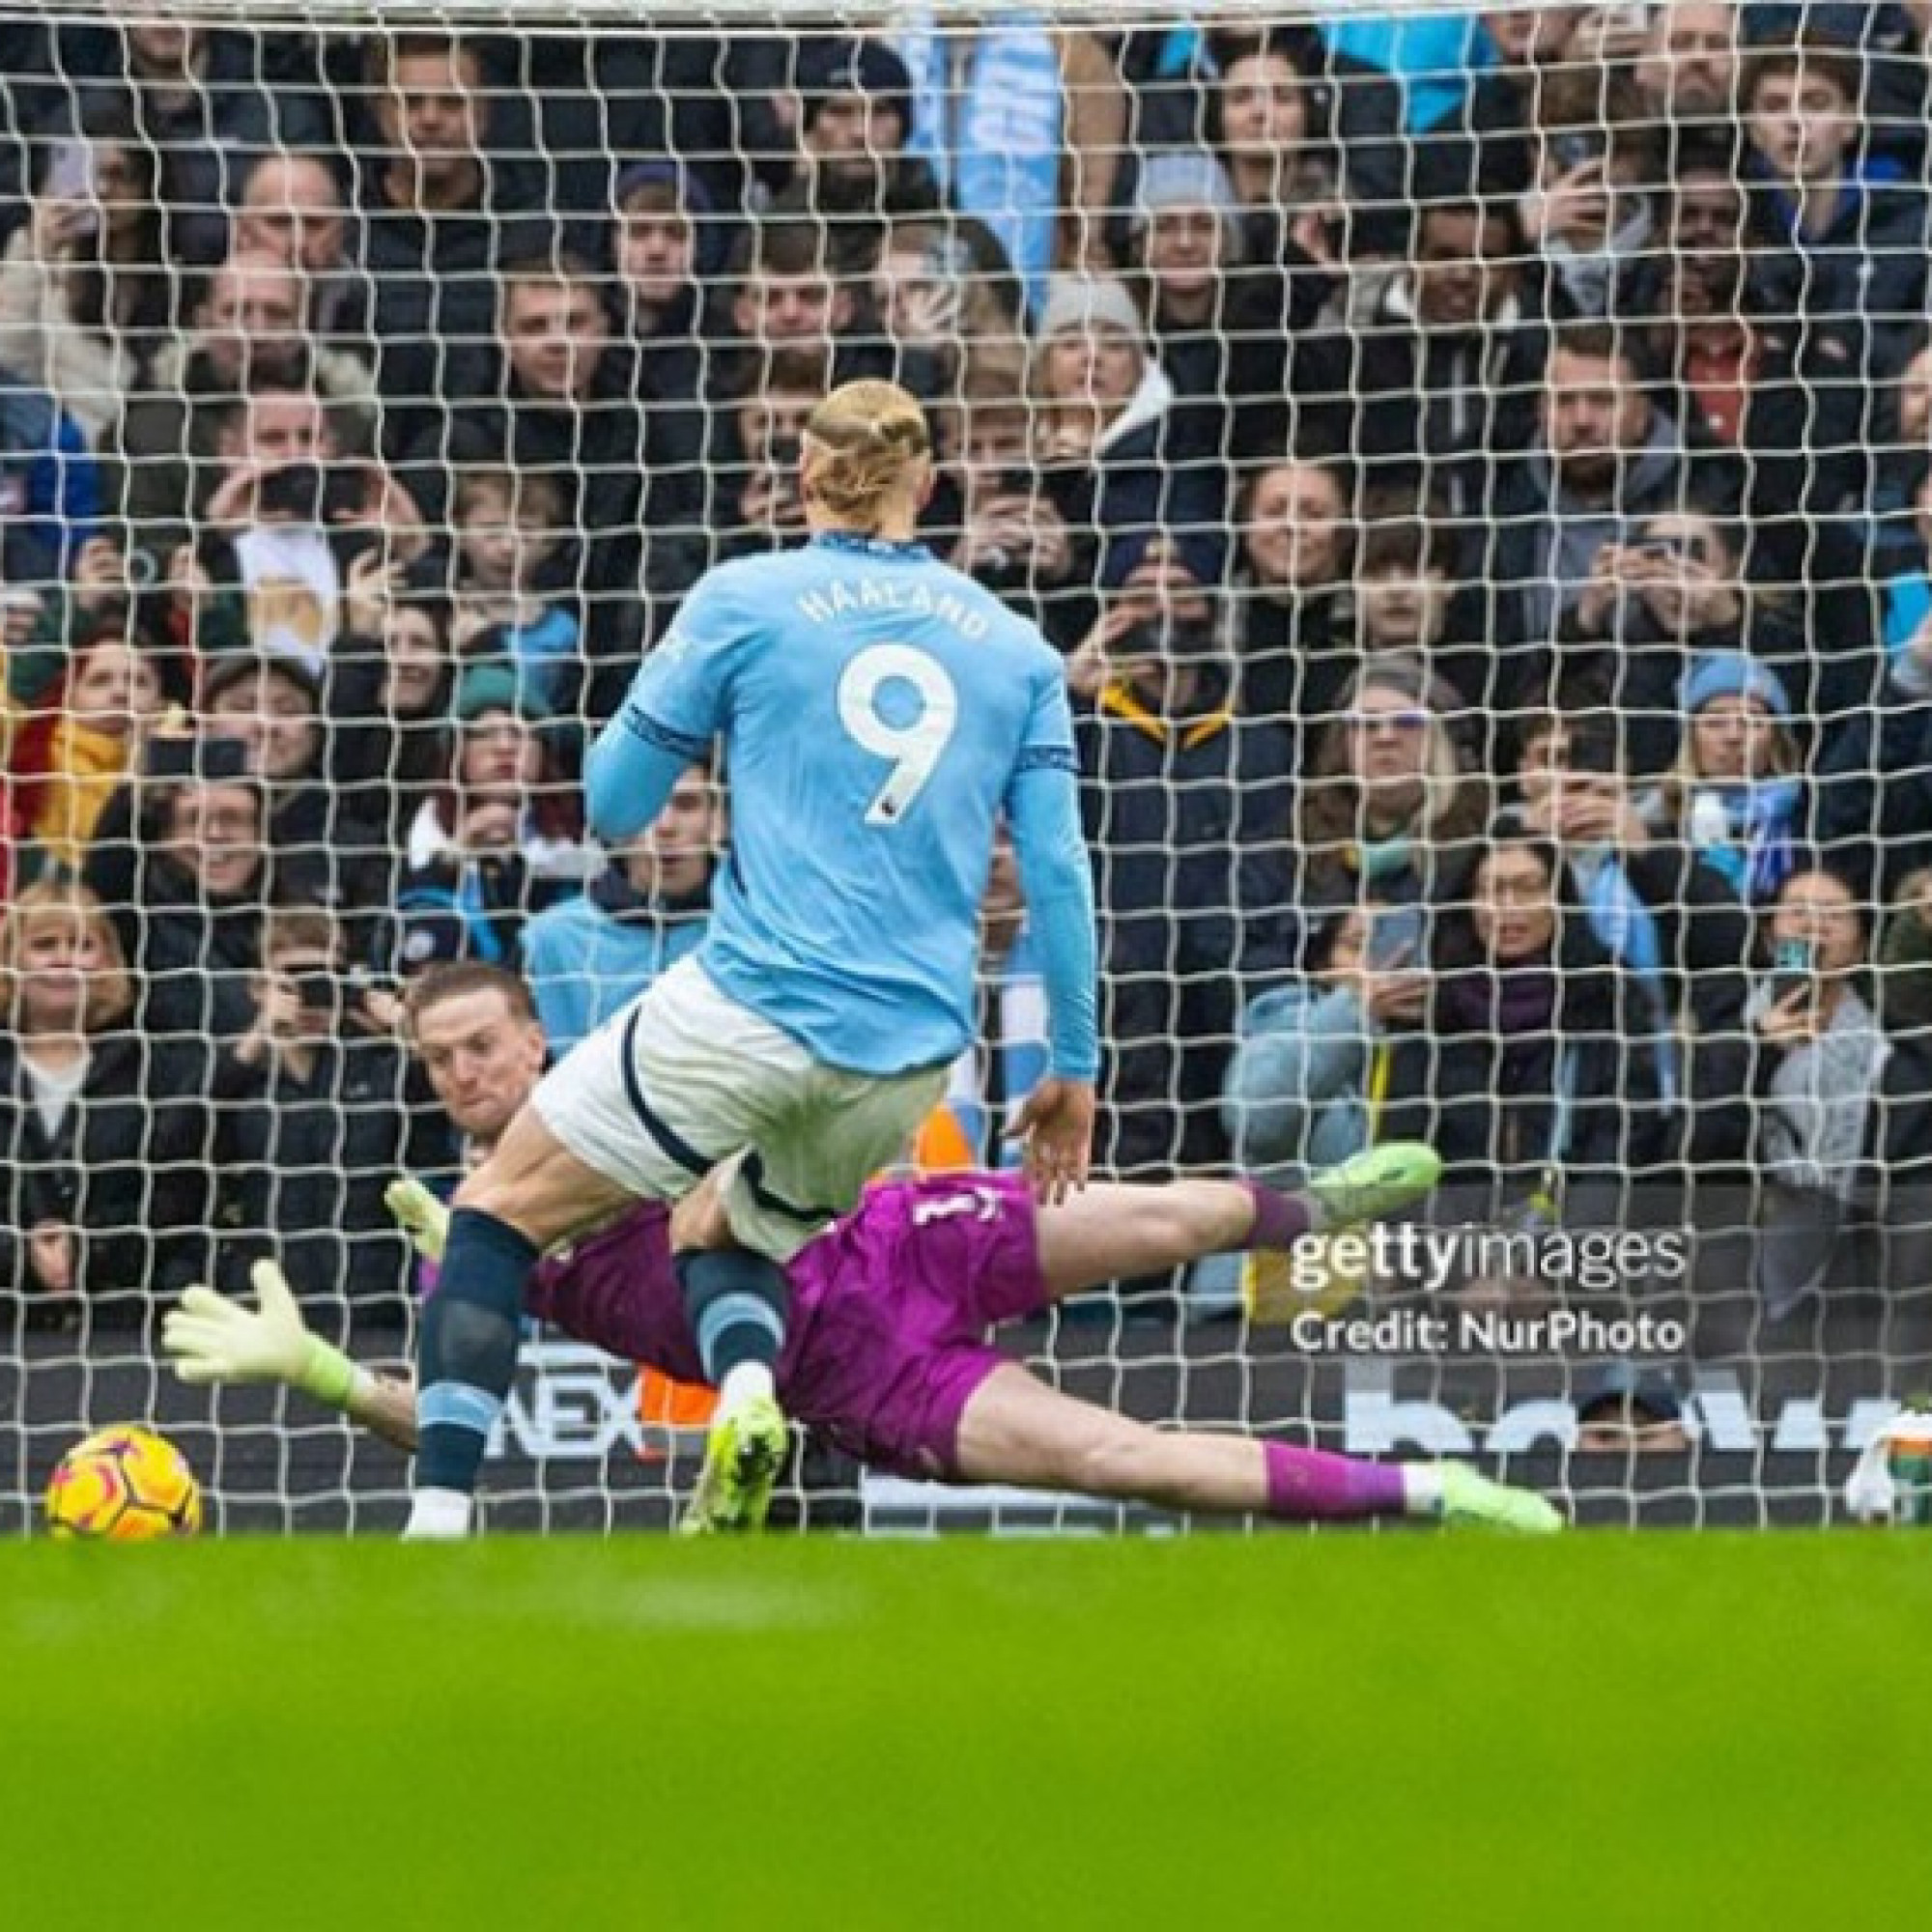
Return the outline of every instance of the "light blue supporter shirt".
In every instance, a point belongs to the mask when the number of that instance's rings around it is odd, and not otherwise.
[[[654,819],[677,776],[722,737],[733,825],[728,856],[715,882],[713,925],[696,957],[724,993],[800,1040],[821,1063],[879,1077],[951,1063],[972,1039],[979,916],[999,812],[1008,813],[1046,986],[1053,1072],[1085,1081],[1098,1073],[1093,881],[1080,826],[1077,762],[1063,662],[1031,625],[919,545],[823,532],[803,548],[724,564],[696,584],[588,755],[584,781],[592,830],[617,846]]]

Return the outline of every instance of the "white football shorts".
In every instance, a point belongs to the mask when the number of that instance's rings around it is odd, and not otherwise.
[[[791,1036],[727,997],[696,962],[683,959],[576,1047],[540,1081],[531,1101],[549,1131],[585,1165],[639,1197],[674,1202],[715,1167],[727,1169],[724,1201],[734,1232],[745,1247],[785,1262],[829,1221],[850,1210],[872,1175],[902,1158],[908,1141],[946,1091],[947,1066],[880,1077],[826,1066]]]

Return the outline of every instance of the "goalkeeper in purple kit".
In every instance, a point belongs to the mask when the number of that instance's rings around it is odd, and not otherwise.
[[[873,1466],[920,1479],[1051,1488],[1188,1511],[1318,1521],[1406,1517],[1540,1535],[1562,1528],[1562,1516],[1546,1500],[1455,1463],[1386,1463],[1242,1435],[1157,1429],[1053,1390],[988,1343],[993,1324],[1037,1314],[1070,1293],[1250,1245],[1264,1223],[1276,1240],[1327,1232],[1400,1207],[1429,1186],[1438,1166],[1427,1148],[1390,1146],[1330,1171],[1300,1195],[1277,1195],[1244,1179],[1188,1179],[1157,1186],[1097,1184],[1057,1205],[1038,1206],[1014,1175],[955,1174],[873,1187],[853,1214],[812,1239],[790,1263],[791,1319],[776,1379],[788,1410]],[[290,1289],[271,1262],[256,1266],[257,1311],[203,1289],[190,1290],[163,1331],[179,1374],[189,1382],[285,1381],[409,1448],[418,1440],[416,1393],[407,1380],[371,1374],[306,1330]],[[684,1379],[701,1377],[703,1361],[677,1286],[668,1208],[650,1202],[535,1271],[528,1307],[567,1334]],[[447,1211],[416,1183],[391,1192],[398,1211],[427,1254],[440,1255]]]

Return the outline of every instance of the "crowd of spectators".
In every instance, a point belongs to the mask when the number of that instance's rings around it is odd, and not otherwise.
[[[197,1275],[234,1285],[270,1240],[307,1290],[381,1322],[408,1307],[409,1263],[380,1199],[399,1164],[449,1172],[463,1153],[408,1056],[406,982],[456,959],[518,967],[559,1050],[696,942],[728,834],[728,774],[695,769],[639,846],[606,853],[584,837],[576,780],[583,748],[707,566],[801,537],[800,427],[838,381],[891,375],[926,403],[941,456],[929,545],[1037,621],[1070,668],[1103,933],[1106,1166],[1138,1179],[1236,1158],[1293,1175],[1389,1134],[1427,1136],[1496,1216],[1716,1176],[1777,1231],[1749,1278],[1774,1323],[1839,1285],[1885,1289],[1901,1216],[1932,1160],[1932,355],[1931,7],[1659,3],[1406,13],[1289,6],[1269,28],[1055,29],[1029,15],[872,34],[270,32],[81,19],[14,25],[0,92],[0,630],[6,656],[0,1080],[5,1279],[38,1321],[140,1310]],[[945,1144],[984,1162],[1038,1057],[1039,997],[1008,860],[989,892],[981,1048],[956,1070]]]

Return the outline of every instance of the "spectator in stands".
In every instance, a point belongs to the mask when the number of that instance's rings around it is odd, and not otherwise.
[[[448,725],[454,688],[449,608],[440,559],[433,556],[407,571],[369,552],[352,567],[345,606],[345,635],[337,650],[327,696],[332,781],[355,816],[374,826],[384,850],[402,850],[410,824],[447,771]]]
[[[161,681],[152,662],[123,635],[107,629],[77,649],[64,676],[43,696],[35,713],[15,727],[11,765],[14,781],[13,814],[22,836],[31,841],[43,866],[68,877],[75,876],[105,807],[128,772],[140,766],[147,730],[162,718],[165,706]]]
[[[138,541],[153,558],[165,561],[185,539],[222,479],[222,432],[231,427],[237,400],[258,384],[311,385],[329,408],[331,439],[344,456],[367,457],[377,445],[377,409],[371,365],[347,350],[321,344],[309,325],[309,287],[300,269],[272,254],[238,249],[210,273],[188,315],[189,331],[172,340],[156,356],[153,388],[130,403],[111,447],[118,460],[109,478],[109,502],[136,529]]]
[[[929,404],[954,399],[970,360],[1023,354],[1024,336],[1020,289],[990,232],[977,221],[916,216],[893,220],[885,230],[872,268],[871,309],[892,351],[895,379]]]
[[[1330,714],[1355,665],[1344,616],[1354,545],[1349,480],[1336,463],[1289,458],[1252,469],[1236,500],[1240,548],[1232,601],[1238,708],[1247,716],[1275,720],[1293,728],[1304,727]]]
[[[120,531],[99,529],[74,551],[68,582],[0,593],[0,621],[5,621],[5,682],[8,695],[27,705],[48,701],[79,649],[108,632],[127,639],[150,663],[169,697],[185,696],[187,687],[165,631],[155,621],[159,606],[144,593],[150,573],[147,557],[127,548]]]
[[[695,342],[698,335],[705,281],[723,269],[724,229],[704,181],[675,159],[638,160],[624,168],[615,182],[611,263],[617,278],[624,318],[633,338],[654,344]],[[666,395],[696,396],[701,384],[695,374],[689,380],[662,381],[656,385]]]
[[[1889,1032],[1918,1037],[1921,1045],[1932,1039],[1932,870],[1921,867],[1903,873],[1886,908],[1883,933],[1877,955],[1879,969],[1877,988],[1881,1014]]]
[[[340,633],[348,569],[355,557],[372,547],[412,560],[427,543],[416,502],[382,464],[345,458],[331,407],[313,383],[262,375],[229,410],[217,440],[222,478],[206,499],[203,531],[191,554],[170,564],[170,583],[189,602],[195,644],[204,649],[242,645],[295,657],[320,678]],[[226,604],[211,611],[209,599],[225,588]]]
[[[744,393],[756,386],[772,357],[786,351],[812,355],[834,365],[826,384],[886,373],[889,362],[868,317],[860,311],[858,278],[838,275],[831,268],[821,228],[795,215],[775,213],[748,227],[733,252],[729,277],[732,289],[728,315],[731,330],[728,353],[714,359],[713,396]]]
[[[1151,355],[1144,324],[1128,291],[1118,281],[1060,277],[1053,285],[1041,319],[1030,386],[1036,408],[1036,456],[1048,471],[1048,493],[1071,526],[1097,534],[1101,580],[1119,583],[1125,576],[1119,559],[1122,546],[1141,543],[1149,533],[1209,529],[1222,520],[1221,496],[1200,460],[1205,452],[1183,446],[1172,422],[1173,385]]]
[[[384,1189],[412,1165],[405,1100],[406,1060],[396,1033],[402,1010],[394,998],[351,979],[342,937],[328,913],[307,905],[272,909],[263,930],[261,971],[253,978],[254,1018],[235,1046],[223,1084],[231,1166],[225,1188],[220,1277],[239,1290],[252,1262],[271,1253],[309,1295],[341,1295],[357,1326],[399,1326],[407,1317],[411,1252],[384,1203]]]
[[[1932,450],[1932,332],[1917,333],[1895,378],[1881,390],[1871,413],[1871,447],[1847,451],[1862,472],[1847,478],[1845,495],[1828,507],[1858,519],[1870,551],[1872,573],[1886,580],[1920,574],[1928,555],[1918,498]]]
[[[247,170],[233,226],[230,255],[270,258],[298,270],[303,279],[307,320],[323,342],[347,347],[366,338],[373,291],[349,252],[349,226],[341,187],[333,165],[324,154],[289,152],[264,156]]]
[[[760,552],[804,538],[806,526],[799,477],[801,440],[807,419],[828,391],[827,358],[819,349],[802,346],[776,354],[765,362],[747,393],[721,418],[720,449],[726,456],[715,474],[713,526],[732,552]]]
[[[52,395],[97,449],[114,437],[130,393],[141,386],[174,322],[174,301],[158,195],[156,155],[123,113],[103,108],[89,114],[75,139],[50,147],[39,180],[30,219],[14,233],[0,263],[0,365]]]
[[[1364,661],[1385,652],[1405,652],[1420,657],[1433,676],[1457,694],[1482,689],[1489,649],[1483,637],[1479,592],[1457,582],[1457,551],[1451,530],[1427,502],[1391,507],[1395,512],[1368,521],[1354,548],[1351,591],[1355,655]]]
[[[1580,718],[1548,717],[1526,735],[1518,780],[1522,801],[1498,822],[1548,841],[1561,855],[1577,901],[1597,941],[1633,982],[1634,1018],[1655,1043],[1664,1092],[1680,1109],[1692,1157],[1723,1150],[1724,1120],[1748,1073],[1742,1057],[1751,923],[1730,879],[1677,838],[1656,833],[1645,814],[1643,798],[1627,777],[1618,743],[1620,722],[1598,714]]]
[[[1821,737],[1814,833],[1837,871],[1882,895],[1902,888],[1903,880],[1932,863],[1932,582],[1922,563],[1916,569],[1893,578],[1886,587],[1889,654],[1883,683],[1875,702],[1833,721],[1833,728]],[[1920,520],[1932,526],[1932,475],[1919,485]]]
[[[540,470],[479,469],[464,471],[453,494],[458,560],[451,634],[459,659],[506,659],[521,679],[552,711],[571,709],[582,683],[580,623],[554,567],[568,544],[565,495],[552,476]]]
[[[1714,519],[1694,512],[1671,512],[1649,519],[1633,530],[1629,543],[1606,543],[1597,554],[1589,582],[1563,620],[1562,667],[1557,685],[1573,708],[1583,700],[1615,708],[1626,732],[1633,768],[1647,778],[1663,772],[1675,757],[1681,736],[1681,693],[1691,660],[1713,652],[1746,652],[1778,675],[1787,692],[1807,692],[1815,654],[1777,592],[1743,582],[1726,530]]]
[[[1736,142],[1703,140],[1677,145],[1673,177],[1663,197],[1665,245],[1649,295],[1653,319],[1644,333],[1650,359],[1679,386],[1682,421],[1713,446],[1743,452],[1746,503],[1754,525],[1753,571],[1808,586],[1810,631],[1839,643],[1862,631],[1852,600],[1833,596],[1831,579],[1863,574],[1852,534],[1839,521],[1860,502],[1867,483],[1865,454],[1880,413],[1861,376],[1862,326],[1856,312],[1802,315],[1763,305],[1750,283],[1753,251],[1745,155]]]
[[[211,662],[201,683],[200,703],[208,735],[237,741],[243,749],[243,768],[264,789],[269,803],[268,836],[273,850],[277,899],[331,910],[345,921],[377,913],[388,898],[390,866],[381,833],[355,810],[354,799],[328,784],[320,685],[299,661],[287,656],[236,653]]]
[[[1768,1320],[1782,1321],[1819,1292],[1883,1281],[1887,1271],[1858,1237],[1875,1210],[1882,1216],[1889,1192],[1921,1180],[1932,1145],[1932,1065],[1920,1037],[1886,1035],[1873,1005],[1866,919],[1853,888],[1829,870],[1806,865],[1790,871],[1777,890],[1768,924],[1771,970],[1760,981],[1748,1009],[1757,1047],[1747,1116],[1752,1158],[1766,1178],[1758,1229],[1756,1285]]]
[[[1277,270],[1245,268],[1240,262],[1237,204],[1225,171],[1207,154],[1173,153],[1148,157],[1139,170],[1128,267],[1139,281],[1152,354],[1177,389],[1173,412],[1176,444],[1210,467],[1210,481],[1225,494],[1228,467],[1262,454],[1280,428],[1289,320],[1284,317],[1282,280]]]
[[[1721,130],[1735,120],[1740,73],[1740,33],[1743,10],[1726,0],[1663,0],[1650,10],[1648,41],[1635,73],[1647,106],[1657,121],[1677,131],[1714,125]]]
[[[704,466],[709,445],[704,401],[710,391],[711,337],[718,333],[706,292],[723,270],[727,236],[701,177],[674,160],[635,161],[617,177],[611,257],[637,400],[644,414],[646,438],[656,455],[661,522],[674,503],[684,515],[702,516],[707,493]]]
[[[1288,960],[1289,878],[1277,834],[1288,814],[1289,745],[1276,726],[1240,717],[1227,706],[1229,682],[1209,607],[1167,540],[1154,539],[1136,561],[1107,617],[1107,671],[1096,697],[1075,717],[1103,935],[1104,1035],[1114,1053],[1102,1159],[1122,1173],[1157,1173],[1224,1157],[1218,1110],[1226,1058],[1241,1005]]]
[[[1461,705],[1455,693],[1432,678],[1421,660],[1387,652],[1363,665],[1340,695],[1338,712],[1315,733],[1296,808],[1295,841],[1303,873],[1294,900],[1305,908],[1353,904],[1370,895],[1398,904],[1421,902],[1439,893],[1443,869],[1488,823],[1491,805],[1483,779],[1469,770],[1448,724]]]
[[[1599,70],[1565,69],[1549,76],[1538,91],[1532,147],[1537,158],[1536,187],[1522,202],[1524,233],[1541,254],[1541,285],[1534,307],[1548,319],[1602,318],[1642,311],[1644,283],[1651,272],[1654,215],[1649,191],[1660,176],[1660,152],[1642,97],[1632,81],[1607,80]]]
[[[996,592],[1008,606],[1034,619],[1057,646],[1070,652],[1080,639],[1083,615],[1092,609],[1093,556],[1042,487],[1039,473],[1031,461],[1031,420],[1024,395],[1024,359],[1005,359],[981,348],[967,361],[959,403],[939,412],[940,443],[948,468],[944,483],[952,523],[942,523],[941,553],[949,562]]]
[[[1310,315],[1326,296],[1329,271],[1348,251],[1342,229],[1338,169],[1321,126],[1316,92],[1288,44],[1270,38],[1236,44],[1222,65],[1209,103],[1208,137],[1227,175],[1239,211],[1240,255],[1247,263],[1283,270],[1295,298],[1290,309]]]
[[[1747,903],[1768,902],[1794,867],[1809,815],[1800,750],[1791,727],[1792,706],[1780,678],[1741,651],[1722,650],[1695,659],[1685,681],[1682,699],[1686,723],[1679,759],[1661,788],[1653,816],[1655,829],[1684,840],[1703,861],[1723,874]]]
[[[203,740],[156,732],[148,736],[143,773],[119,791],[103,811],[84,867],[84,880],[108,910],[141,990],[140,1026],[157,1036],[234,1039],[246,1030],[255,1013],[250,980],[259,963],[260,923],[271,890],[266,799],[260,783],[245,775],[242,747],[220,739]]]
[[[93,894],[74,884],[46,882],[27,887],[8,908],[0,933],[0,1289],[26,1298],[35,1319],[135,1319],[205,1274],[213,1225],[215,1122],[208,1103],[207,1054],[194,1040],[157,1040],[134,1029],[134,980],[113,924]]]
[[[1497,525],[1486,576],[1495,582],[1498,663],[1491,691],[1469,696],[1504,708],[1536,708],[1548,690],[1554,665],[1550,642],[1591,581],[1599,554],[1665,511],[1724,506],[1720,481],[1688,454],[1674,423],[1656,404],[1627,338],[1606,323],[1572,323],[1554,337],[1541,397],[1539,436],[1523,460],[1509,467],[1496,492]]]
[[[450,421],[444,406],[489,393],[499,302],[495,271],[503,218],[543,206],[539,189],[514,154],[499,151],[492,142],[493,92],[478,47],[445,33],[373,33],[365,43],[363,85],[371,106],[374,142],[360,163],[357,194],[365,237],[361,259],[375,300],[369,327],[379,351],[379,387],[384,398],[386,449],[432,461],[442,455]]]
[[[1701,299],[1692,303],[1691,315],[1718,314],[1741,306],[1743,272],[1749,255],[1749,206],[1745,185],[1746,155],[1736,135],[1709,132],[1673,140],[1662,202],[1660,232],[1661,251],[1680,273],[1704,284]]]
[[[1679,1455],[1692,1450],[1695,1438],[1684,1416],[1684,1405],[1669,1373],[1619,1361],[1583,1378],[1575,1396],[1577,1430],[1574,1448],[1578,1455]]]
[[[1223,1119],[1235,1158],[1243,1168],[1291,1169],[1305,1177],[1348,1158],[1371,1145],[1377,1132],[1378,1094],[1386,1080],[1387,1028],[1418,1020],[1427,1000],[1422,922],[1406,909],[1396,914],[1371,900],[1352,906],[1331,908],[1312,924],[1300,976],[1252,1001],[1241,1017],[1240,1041],[1231,1061],[1223,1101]]]
[[[1746,204],[1733,150],[1702,147],[1680,152],[1677,173],[1665,197],[1665,244],[1644,296],[1650,320],[1643,336],[1651,359],[1681,390],[1684,418],[1717,445],[1747,450],[1761,468],[1777,458],[1780,475],[1761,480],[1752,500],[1774,501],[1797,486],[1805,504],[1824,503],[1853,454],[1864,407],[1855,395],[1850,347],[1839,331],[1828,327],[1802,331],[1765,320],[1747,292]],[[1792,475],[1816,457],[1822,475]]]
[[[1749,37],[1758,43],[1784,44],[1803,35],[1816,36],[1843,48],[1862,70],[1861,147],[1897,162],[1909,180],[1923,179],[1928,76],[1925,55],[1931,24],[1921,0],[1765,0],[1749,8]]]
[[[799,45],[796,77],[800,104],[798,171],[780,202],[825,223],[829,265],[839,275],[855,274],[876,255],[884,222],[891,218],[934,213],[945,201],[928,165],[906,148],[912,122],[911,81],[903,61],[882,41],[835,37],[812,37]]]
[[[522,966],[554,1053],[564,1054],[698,945],[708,927],[712,878],[724,836],[723,795],[702,767],[694,767],[676,782],[663,810],[637,844],[616,853],[582,895],[559,901],[534,917],[523,930]]]
[[[1753,154],[1753,298],[1762,312],[1854,331],[1857,368],[1869,374],[1881,366],[1903,333],[1923,322],[1927,285],[1928,212],[1924,190],[1906,182],[1898,162],[1883,155],[1859,156],[1861,88],[1857,54],[1819,37],[1755,50],[1747,66],[1743,99]]]
[[[1431,922],[1427,957],[1428,991],[1418,1022],[1391,1034],[1387,1094],[1379,1130],[1390,1139],[1425,1138],[1441,1151],[1447,1187],[1465,1192],[1453,1210],[1506,1222],[1557,1209],[1573,1225],[1621,1218],[1614,1206],[1624,1188],[1652,1169],[1667,1150],[1656,1057],[1629,978],[1617,970],[1592,933],[1556,849],[1533,836],[1502,833],[1474,854],[1445,883]]]
[[[455,732],[444,784],[429,795],[409,827],[393,952],[403,966],[415,970],[437,958],[469,957],[498,964],[513,957],[526,918],[584,880],[586,858],[575,796],[562,776],[553,740],[543,731],[552,715],[506,666],[472,666],[457,681]]]
[[[1371,483],[1412,479],[1455,519],[1469,523],[1488,514],[1499,468],[1531,442],[1543,351],[1525,317],[1520,289],[1528,246],[1509,202],[1437,199],[1417,210],[1406,263],[1382,279],[1379,298],[1354,338],[1336,334],[1294,343],[1291,365],[1296,423],[1305,446],[1355,450]]]

